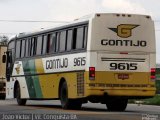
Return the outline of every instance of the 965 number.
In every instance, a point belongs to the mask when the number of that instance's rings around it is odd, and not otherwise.
[[[137,63],[110,63],[110,70],[137,70]]]
[[[86,62],[86,57],[77,57],[79,58],[74,58],[74,66],[85,66]]]

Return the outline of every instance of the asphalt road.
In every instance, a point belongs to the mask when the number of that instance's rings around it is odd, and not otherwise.
[[[71,120],[69,119],[76,120],[160,120],[160,106],[156,106],[128,104],[127,108],[125,112],[111,112],[107,111],[106,106],[101,104],[97,104],[89,103],[83,105],[81,110],[63,110],[60,105],[60,102],[51,100],[52,101],[27,101],[27,102],[26,106],[18,106],[16,102],[16,100],[0,100],[0,120],[16,120],[14,119],[21,120],[29,120],[27,119],[34,120],[61,120]]]

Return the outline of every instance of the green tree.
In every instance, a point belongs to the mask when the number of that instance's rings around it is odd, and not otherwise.
[[[0,38],[0,45],[6,45],[8,43],[9,39],[9,37],[5,35],[1,35]]]

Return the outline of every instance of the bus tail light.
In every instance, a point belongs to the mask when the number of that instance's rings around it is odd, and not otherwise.
[[[151,80],[155,80],[156,78],[156,69],[155,68],[151,68],[151,77],[150,75]]]
[[[95,67],[89,67],[89,79],[91,80],[95,80]]]

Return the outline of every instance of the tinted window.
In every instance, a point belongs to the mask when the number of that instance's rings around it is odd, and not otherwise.
[[[25,44],[25,40],[22,40],[21,47],[21,57],[22,59],[25,55],[25,49],[26,45]]]
[[[31,52],[32,44],[31,46],[32,41],[31,38],[28,38],[28,56],[31,56]]]
[[[46,53],[49,53],[50,49],[50,44],[51,40],[50,42],[51,36],[51,34],[48,34],[47,37],[47,42]]]
[[[37,42],[36,55],[41,55],[42,49],[42,36],[38,36]]]
[[[37,41],[36,37],[33,37],[31,40],[31,56],[35,55],[36,51],[36,39]]]
[[[76,49],[80,49],[83,48],[83,27],[81,27],[77,29],[76,43]]]
[[[65,51],[66,41],[66,31],[62,31],[60,34],[60,40],[59,45],[60,43],[60,49],[59,47],[60,52]]]
[[[30,45],[31,51],[30,56],[33,56],[34,44],[34,38],[31,38],[31,42]]]
[[[47,41],[47,36],[45,34],[43,37],[43,47],[42,54],[45,54],[46,53]]]
[[[59,48],[59,41],[60,33],[57,32],[56,35],[56,40],[55,45],[56,43],[55,48],[55,52],[58,52]]]
[[[56,39],[56,35],[57,34],[53,33],[50,38],[50,51],[48,52],[53,53],[55,50],[55,45]]]
[[[72,49],[76,49],[76,44],[77,32],[77,28],[74,28],[73,31],[73,40],[71,41],[73,41],[72,45]]]
[[[8,46],[8,49],[12,51],[12,60],[14,60],[15,53],[14,49],[15,51],[15,41],[11,41]]]
[[[86,27],[85,25],[84,32],[84,39],[83,48],[86,48],[87,43],[87,39],[88,35],[87,37],[88,31],[87,25]]]
[[[28,57],[29,56],[28,52],[29,48],[28,50],[29,46],[29,42],[27,41],[29,41],[27,37],[26,41],[26,45],[25,56]]]
[[[16,58],[19,58],[20,56],[20,48],[21,44],[20,46],[21,42],[19,39],[16,44]]]
[[[67,51],[70,51],[72,48],[72,38],[73,34],[72,30],[68,30],[67,37]]]

